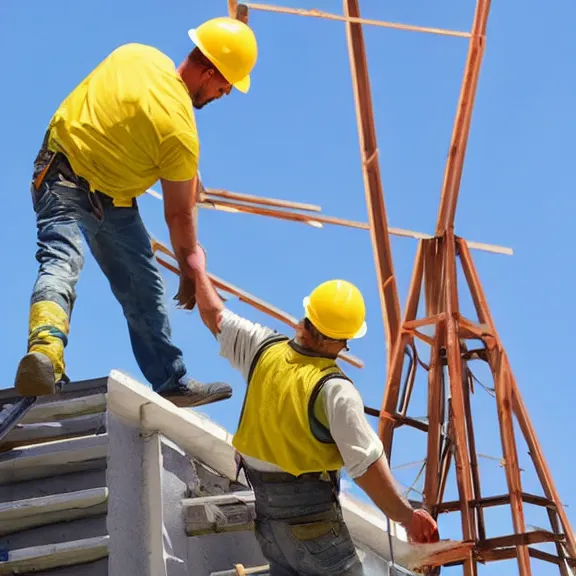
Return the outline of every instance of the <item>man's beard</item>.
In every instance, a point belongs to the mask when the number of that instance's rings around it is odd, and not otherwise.
[[[193,106],[196,109],[201,109],[208,104],[214,100],[216,98],[212,98],[205,100],[202,99],[202,90],[200,90],[192,96],[192,100]]]

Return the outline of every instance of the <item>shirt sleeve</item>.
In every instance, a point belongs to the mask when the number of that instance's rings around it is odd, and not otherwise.
[[[362,399],[358,391],[350,381],[340,378],[333,378],[328,381],[322,390],[330,432],[340,452],[346,469],[350,477],[354,479],[364,474],[370,465],[380,458],[384,452],[382,443],[364,415],[364,408]]]
[[[191,180],[197,173],[199,154],[199,144],[197,134],[191,130],[187,131],[171,134],[163,139],[160,145],[160,151],[158,161],[160,178],[173,181],[184,181]]]
[[[263,341],[278,333],[272,329],[250,321],[237,315],[225,308],[222,312],[219,327],[221,332],[217,335],[217,339],[220,345],[220,355],[227,359],[233,367],[241,372],[245,380],[247,380],[252,362],[256,353]]]

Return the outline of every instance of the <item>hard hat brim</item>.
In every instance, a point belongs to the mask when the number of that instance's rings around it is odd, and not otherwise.
[[[251,84],[250,77],[248,74],[247,76],[236,82],[231,83],[236,89],[243,93],[247,93],[249,91]],[[201,42],[198,38],[195,28],[188,30],[188,35],[193,44],[207,57],[205,50]]]
[[[362,326],[360,328],[357,333],[347,339],[359,339],[363,337],[367,332],[367,323],[363,322]],[[302,303],[305,312],[305,316],[312,322],[312,320],[310,317],[309,312],[310,296],[305,296]]]
[[[251,84],[250,76],[248,75],[235,83],[233,83],[233,86],[238,90],[243,93],[247,93],[249,91]]]

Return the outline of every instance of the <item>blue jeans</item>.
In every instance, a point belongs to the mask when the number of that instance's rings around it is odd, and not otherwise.
[[[133,352],[142,372],[155,391],[176,387],[180,378],[186,373],[181,350],[172,343],[170,323],[164,301],[164,284],[156,265],[149,236],[141,219],[136,203],[131,207],[115,207],[109,197],[99,193],[92,195],[82,183],[68,181],[55,175],[45,179],[37,192],[32,185],[32,200],[37,219],[37,233],[38,249],[36,255],[39,268],[30,303],[49,300],[57,303],[71,316],[76,296],[75,288],[84,263],[82,236],[108,280],[112,291],[121,306],[128,325]],[[94,214],[93,201],[99,199],[102,214]],[[36,174],[42,168],[36,164]]]
[[[343,519],[341,507],[338,500],[337,487],[331,482],[319,479],[314,475],[306,475],[298,478],[284,473],[263,473],[244,465],[244,469],[255,496],[256,525],[255,533],[263,554],[269,562],[271,576],[364,576],[364,571],[348,529]]]

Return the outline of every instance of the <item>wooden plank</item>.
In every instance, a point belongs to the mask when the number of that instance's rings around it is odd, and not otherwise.
[[[45,442],[95,434],[106,432],[106,418],[104,413],[100,413],[64,419],[60,421],[17,425],[0,443],[0,451],[5,451],[17,447]]]
[[[22,424],[27,424],[58,421],[63,419],[72,417],[105,412],[107,400],[107,393],[94,393],[96,394],[71,399],[61,400],[53,400],[47,403],[42,403],[38,401],[30,410],[21,421]]]
[[[63,521],[67,521],[105,514],[108,495],[108,491],[106,487],[92,489],[15,501],[0,504],[0,536],[31,528]]]
[[[236,531],[252,531],[254,527],[255,514],[254,503],[254,494],[249,490],[235,493],[197,498],[183,499],[182,504],[185,512],[186,524],[186,531],[188,536],[195,536]]]
[[[107,434],[102,435],[44,443],[40,445],[15,449],[0,455],[0,485],[21,481],[78,471],[87,469],[91,469],[100,465],[100,461],[106,457],[108,439]]]
[[[42,397],[36,402],[43,403],[52,402],[57,399],[89,395],[90,393],[105,392],[107,384],[107,377],[99,377],[101,378],[90,379],[69,383],[61,391],[56,394]],[[8,388],[0,391],[0,405],[14,402],[21,398],[15,388]]]
[[[50,569],[87,563],[106,557],[108,553],[109,535],[80,540],[26,548],[10,551],[8,561],[0,562],[0,575],[9,575]]]

